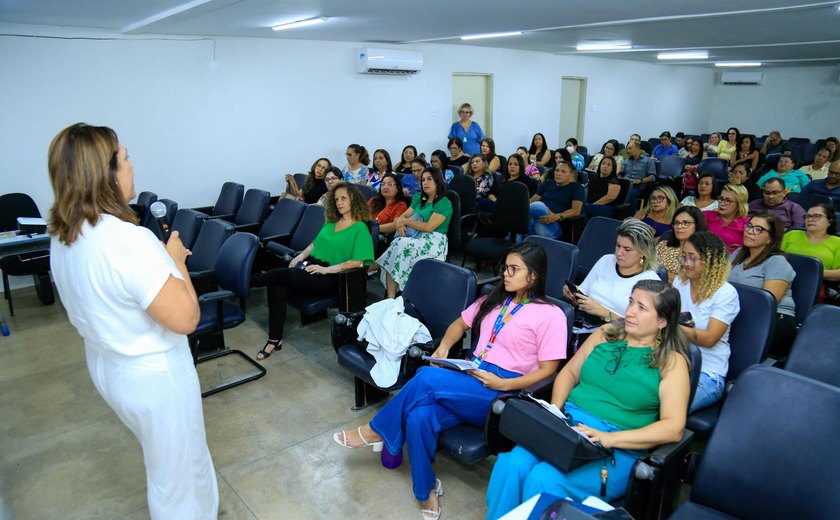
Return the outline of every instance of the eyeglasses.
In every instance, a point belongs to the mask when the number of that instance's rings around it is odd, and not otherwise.
[[[472,112],[468,110],[460,110],[459,113],[473,114],[472,113]]]
[[[825,216],[821,214],[810,214],[806,213],[804,216],[804,220],[807,221],[818,221]]]
[[[510,277],[514,277],[519,271],[524,268],[519,266],[513,265],[502,265],[500,268],[500,274]]]
[[[696,223],[693,221],[683,220],[679,220],[681,221],[674,221],[673,226],[675,228],[687,228]]]
[[[325,179],[325,183],[331,183],[335,182],[339,180],[337,177],[330,177]]]
[[[718,203],[721,204],[731,204],[736,202],[736,200],[735,199],[727,198],[721,196],[717,198]]]
[[[763,194],[765,195],[772,196],[778,195],[784,192],[781,190],[775,191],[763,190]]]
[[[396,184],[392,182],[383,182],[379,184],[382,187],[396,187]]]
[[[769,230],[761,226],[750,224],[752,223],[745,223],[745,231],[751,234],[755,235],[759,235],[764,232]]]
[[[666,200],[666,197],[661,195],[657,196],[651,196],[649,200],[652,202],[662,202]]]
[[[623,355],[627,348],[626,346],[620,346],[615,349],[612,354],[613,358],[607,361],[604,367],[605,371],[614,376],[616,372],[620,365]]]
[[[697,257],[691,257],[684,255],[686,254],[681,254],[678,259],[680,265],[685,266],[696,266],[701,260]]]
[[[830,174],[840,175],[840,171],[836,170],[832,170],[830,168],[828,172]]]

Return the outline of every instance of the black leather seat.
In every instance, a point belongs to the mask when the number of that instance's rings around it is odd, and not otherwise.
[[[160,238],[159,226],[158,226],[156,221],[150,210],[151,204],[158,201],[158,195],[149,191],[143,191],[138,194],[136,203],[131,205],[139,219],[139,225],[145,227],[154,233]]]
[[[530,225],[529,197],[527,188],[524,184],[516,182],[503,183],[498,191],[495,211],[492,217],[492,225],[499,231],[504,233],[504,237],[485,237],[473,238],[464,245],[465,253],[462,263],[462,267],[468,255],[477,260],[489,261],[493,267],[501,258],[507,249],[513,245],[518,235],[526,235]]]
[[[461,220],[461,208],[460,197],[457,192],[451,190],[447,190],[446,195],[452,206],[452,214],[447,232],[448,246],[448,257],[451,256],[451,252],[456,248],[460,248],[462,239],[462,230],[459,224]]]
[[[403,298],[412,303],[406,306],[406,313],[419,319],[425,324],[433,338],[442,338],[448,326],[459,317],[461,312],[474,301],[476,294],[476,281],[474,273],[466,269],[433,259],[422,259],[414,265],[402,294]],[[403,386],[413,373],[406,365],[405,357],[397,382],[388,388],[381,388],[375,384],[370,374],[375,362],[373,357],[365,351],[365,346],[357,343],[334,344],[339,364],[353,374],[355,383],[355,409],[360,409],[383,399],[390,392]],[[437,288],[435,292],[429,291],[429,284],[433,282]]]
[[[218,198],[216,202],[213,206],[199,207],[192,209],[213,217],[220,218],[224,217],[231,218],[236,214],[242,204],[244,192],[244,185],[234,182],[225,182],[222,187]]]
[[[262,224],[257,234],[262,243],[277,240],[289,239],[300,221],[307,206],[305,203],[289,198],[285,198],[278,201],[274,208]]]
[[[840,338],[840,307],[829,305],[816,305],[811,310],[798,332],[784,369],[840,388],[840,348],[838,348],[838,338]]]
[[[287,255],[293,256],[307,247],[314,239],[325,223],[324,206],[314,205],[306,206],[294,231],[290,238],[282,244],[275,241],[270,241],[265,244],[266,250],[281,258]]]
[[[475,181],[469,175],[455,175],[448,185],[447,193],[452,192],[456,192],[459,198],[461,213],[460,211],[461,240],[458,246],[460,247],[464,241],[470,239],[475,232],[477,224],[477,207],[475,187]],[[454,219],[451,225],[455,223]]]
[[[791,285],[792,297],[794,301],[797,325],[800,326],[818,301],[822,286],[823,278],[823,265],[819,258],[791,253],[786,253],[788,261],[795,271],[796,275]]]
[[[729,165],[727,160],[718,158],[707,158],[701,160],[697,169],[698,175],[704,173],[712,173],[717,181],[725,183],[729,181],[729,173],[728,169]]]
[[[234,223],[237,232],[249,232],[256,233],[268,213],[270,201],[270,192],[258,189],[249,189],[246,193],[240,206],[233,217],[219,217]]]
[[[208,277],[214,269],[219,252],[224,242],[234,234],[234,226],[229,222],[214,219],[205,221],[202,226],[193,246],[191,255],[187,257],[186,266],[193,282],[196,291],[199,295],[210,290],[211,281]]]

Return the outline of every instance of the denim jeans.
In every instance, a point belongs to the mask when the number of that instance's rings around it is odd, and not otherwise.
[[[725,384],[725,378],[721,376],[708,374],[704,372],[701,372],[695,395],[689,410],[689,414],[713,404],[719,400],[722,396]]]
[[[549,238],[557,238],[561,236],[562,232],[559,222],[555,222],[548,224],[544,224],[538,219],[549,214],[549,210],[543,202],[539,201],[530,203],[530,212],[531,222],[528,235],[537,235]]]
[[[452,428],[462,423],[483,425],[492,402],[501,392],[484,387],[482,383],[468,374],[437,367],[423,367],[377,414],[370,423],[370,427],[383,438],[386,449],[392,454],[401,453],[403,444],[407,444],[411,467],[414,494],[418,501],[426,501],[435,483],[435,475],[432,466],[437,448],[438,435],[441,431]],[[488,362],[484,362],[478,367],[502,378],[520,377],[518,373],[508,371]]]

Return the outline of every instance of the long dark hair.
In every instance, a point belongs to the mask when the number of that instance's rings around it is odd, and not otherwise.
[[[447,186],[440,169],[430,166],[423,169],[423,174],[428,173],[431,175],[432,179],[436,186],[436,190],[435,199],[430,203],[433,205],[446,196]],[[421,186],[420,194],[421,192],[421,207],[424,207],[428,200],[428,195],[423,191]],[[421,175],[421,184],[422,182],[422,173]]]
[[[347,146],[355,152],[359,154],[359,163],[366,166],[370,163],[370,158],[369,154],[367,150],[364,146],[354,143]]]
[[[410,201],[403,192],[403,187],[401,181],[400,176],[392,172],[389,172],[382,176],[382,183],[387,179],[392,179],[396,186],[397,193],[395,198],[395,202],[403,202],[408,205]],[[380,188],[376,195],[371,199],[372,201],[370,205],[372,212],[380,212],[387,206],[387,202],[385,198],[382,194],[382,185],[380,182]]]
[[[503,263],[510,254],[516,254],[520,256],[528,271],[528,275],[534,278],[528,290],[528,296],[533,302],[546,304],[545,289],[548,262],[546,253],[543,247],[535,242],[524,241],[508,249],[503,256]],[[506,291],[503,276],[490,292],[481,304],[471,326],[473,337],[479,337],[481,323],[494,309],[501,306],[507,298],[515,296],[515,293]],[[562,338],[557,341],[566,341]]]
[[[781,245],[784,237],[785,229],[784,225],[778,216],[769,212],[764,211],[753,214],[750,218],[750,222],[756,218],[761,218],[767,221],[769,227],[768,232],[772,241],[759,253],[754,258],[750,256],[751,250],[745,246],[740,247],[732,261],[733,267],[744,262],[744,269],[748,269],[757,265],[759,265],[772,256],[780,254],[784,255],[781,249]]]
[[[537,132],[532,138],[532,140],[527,153],[536,155],[539,160],[541,157],[548,149],[547,143],[544,134]],[[540,136],[543,142],[542,146],[538,149],[535,144],[535,140],[536,136]]]
[[[324,171],[324,176],[326,176],[327,169],[331,167],[332,165],[331,161],[325,157],[321,157],[314,162],[311,167],[304,182],[304,186],[302,188],[303,192],[308,192],[316,181],[315,175],[314,171],[317,165],[321,161],[326,161],[327,165]]]
[[[708,230],[707,223],[700,209],[694,206],[680,206],[675,212],[671,222],[672,229],[679,215],[684,214],[688,214],[694,220],[695,224],[694,233],[699,232],[704,232]],[[666,246],[671,247],[679,247],[680,245],[679,241],[676,236],[675,232],[672,232],[666,242]]]
[[[515,153],[508,157],[508,165],[512,162],[516,162],[519,167],[519,177],[528,177],[525,174],[525,170],[526,168],[524,159],[518,154]],[[510,174],[507,168],[503,174],[503,180],[507,182],[510,178]]]
[[[373,154],[375,158],[376,153],[381,153],[386,161],[386,173],[391,173],[393,169],[392,162],[390,155],[385,149],[376,149]],[[375,165],[372,164],[371,169],[377,172]]]

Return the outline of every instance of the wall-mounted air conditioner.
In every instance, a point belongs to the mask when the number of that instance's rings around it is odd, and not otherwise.
[[[726,71],[720,73],[720,84],[725,85],[761,85],[763,82],[764,73],[755,71]]]
[[[357,72],[363,74],[394,74],[399,75],[414,74],[423,69],[423,56],[420,52],[374,48],[361,48],[356,50],[357,68]]]

